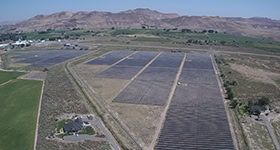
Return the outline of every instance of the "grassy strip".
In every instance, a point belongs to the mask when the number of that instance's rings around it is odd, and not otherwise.
[[[88,126],[80,132],[78,133],[81,134],[94,135],[95,133],[94,129],[90,126]]]
[[[142,37],[138,37],[138,38],[131,40],[134,41],[149,42],[170,42],[171,40],[163,38],[154,38]]]

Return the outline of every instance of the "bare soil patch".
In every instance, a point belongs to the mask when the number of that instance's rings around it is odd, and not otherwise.
[[[19,77],[19,79],[34,80],[45,80],[46,76],[47,76],[47,72],[35,71],[31,71],[31,72],[23,76]]]

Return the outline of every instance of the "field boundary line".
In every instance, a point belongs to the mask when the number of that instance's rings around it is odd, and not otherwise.
[[[178,71],[175,79],[173,83],[173,85],[170,92],[166,106],[163,112],[162,113],[161,117],[159,123],[160,121],[159,125],[156,130],[155,135],[154,133],[152,141],[150,145],[147,149],[148,150],[152,150],[156,146],[158,137],[159,137],[161,129],[163,128],[165,120],[166,120],[166,115],[168,111],[169,107],[176,89],[179,78],[183,69],[184,64],[186,59],[186,55],[188,54],[185,53]]]
[[[219,74],[218,68],[215,62],[216,61],[212,59],[214,58],[210,55],[210,56],[212,63],[213,68],[215,72],[216,79],[218,83],[219,88],[221,96],[222,96],[224,107],[227,117],[227,121],[229,125],[232,138],[234,147],[235,147],[235,150],[240,150],[238,145],[237,138],[235,134],[232,122],[233,120],[230,115],[229,113],[227,102],[225,98],[225,92],[223,88],[222,84],[219,77],[218,78]]]
[[[37,145],[38,133],[39,127],[39,123],[41,108],[42,101],[44,90],[45,82],[43,79],[42,83],[43,82],[41,89],[40,101],[39,102],[38,110],[36,123],[35,136],[34,142],[34,146],[33,150],[36,150]]]
[[[5,85],[13,81],[14,80],[10,80],[5,82],[1,84],[0,83],[0,87]]]

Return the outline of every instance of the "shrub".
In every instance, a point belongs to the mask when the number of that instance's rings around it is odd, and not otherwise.
[[[234,110],[234,107],[235,109],[238,104],[237,100],[232,100],[230,105],[232,109],[233,108]]]
[[[269,104],[270,102],[269,98],[267,97],[262,97],[262,98],[258,100],[258,104],[261,106],[264,106]]]

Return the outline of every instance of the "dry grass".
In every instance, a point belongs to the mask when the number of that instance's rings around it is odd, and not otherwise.
[[[255,122],[256,121],[247,120],[246,123],[243,123],[243,126],[245,130],[245,132],[249,140],[248,139],[250,147],[250,148],[256,150],[274,150],[275,148],[271,138],[266,127],[266,126],[260,124]]]
[[[43,95],[41,112],[39,126],[38,145],[37,149],[42,150],[64,149],[67,150],[72,149],[76,150],[81,149],[110,149],[108,143],[102,142],[93,142],[95,141],[78,143],[76,144],[64,143],[54,140],[47,140],[46,137],[54,131],[56,122],[55,119],[64,114],[68,114],[72,113],[79,114],[87,114],[88,112],[85,102],[82,96],[77,91],[77,90],[68,76],[66,72],[63,64],[55,66],[49,69],[45,84],[44,94]]]

